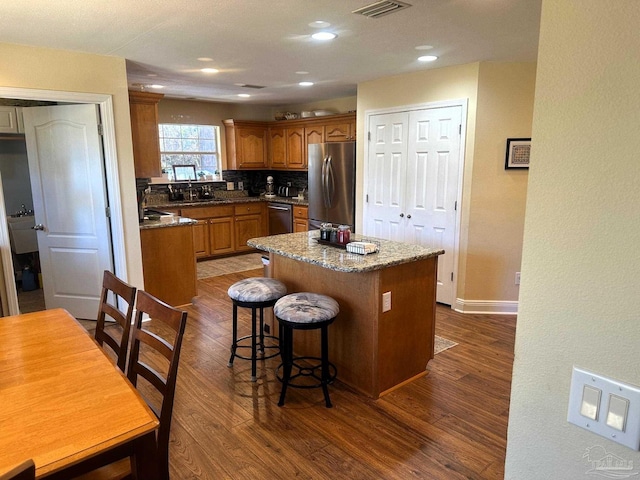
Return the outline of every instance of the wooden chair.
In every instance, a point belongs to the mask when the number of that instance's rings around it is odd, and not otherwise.
[[[132,347],[127,372],[128,379],[135,386],[159,419],[159,426],[156,437],[158,466],[161,480],[169,480],[169,437],[180,351],[188,313],[172,307],[141,290],[137,292],[135,325],[132,335]],[[74,478],[78,480],[92,480],[132,478],[130,474],[131,463],[129,458],[119,461],[113,456],[121,454],[120,459],[128,454],[117,449],[109,455],[103,456],[114,463]],[[151,319],[148,326],[143,324],[143,318],[146,313]],[[93,464],[97,467],[106,464],[99,459]],[[140,377],[145,380],[144,385],[140,385]]]
[[[141,392],[160,421],[157,436],[158,462],[161,478],[169,480],[169,437],[178,366],[181,346],[187,319],[187,312],[172,307],[162,302],[146,292],[139,290],[137,298],[136,326],[133,335],[133,341],[127,375],[132,384],[138,388],[139,377],[143,378],[158,391],[162,399],[155,405]],[[168,363],[166,367],[166,373],[163,377],[156,367],[155,363],[148,362],[147,356],[141,357],[141,350],[143,346],[151,353],[164,357]],[[145,313],[152,319],[151,325],[162,332],[163,336],[143,328],[142,320]]]
[[[35,480],[35,466],[34,461],[30,459],[20,464],[8,471],[3,474],[0,474],[0,480]]]
[[[116,365],[125,373],[126,359],[129,341],[130,330],[136,291],[136,287],[131,286],[121,280],[112,273],[104,270],[102,290],[95,334],[95,339],[102,348],[105,343],[114,351],[117,357]],[[107,316],[113,319],[120,328],[120,336],[113,335],[113,330],[109,324],[109,328],[105,328],[105,321]],[[124,300],[127,304],[127,311],[123,312],[118,307],[118,299]]]

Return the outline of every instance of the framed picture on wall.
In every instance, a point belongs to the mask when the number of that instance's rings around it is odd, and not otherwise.
[[[531,144],[531,138],[508,138],[507,141],[506,148],[505,169],[520,168],[529,168]]]

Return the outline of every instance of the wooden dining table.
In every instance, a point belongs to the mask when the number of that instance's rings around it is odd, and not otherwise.
[[[54,477],[63,479],[67,470],[89,462],[97,456],[130,445],[134,453],[137,478],[146,479],[157,478],[155,455],[155,431],[159,424],[157,418],[137,391],[81,325],[65,309],[54,309],[0,318],[0,473],[27,459],[33,459],[36,466],[36,478]]]

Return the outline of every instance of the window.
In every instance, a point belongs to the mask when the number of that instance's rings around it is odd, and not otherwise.
[[[164,171],[172,173],[172,165],[195,165],[197,174],[203,171],[205,175],[214,174],[219,168],[219,127],[208,125],[180,124],[159,124],[159,134],[161,158],[161,165]]]

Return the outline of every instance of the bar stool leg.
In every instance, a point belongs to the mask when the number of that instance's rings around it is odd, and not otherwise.
[[[252,347],[251,351],[252,371],[251,382],[257,382],[256,359],[257,355],[256,340],[256,320],[257,322],[256,313],[256,308],[252,308]]]
[[[231,348],[231,355],[228,363],[228,367],[232,367],[235,356],[237,345],[237,305],[235,301],[233,301],[233,308],[232,331],[232,336],[233,336]]]
[[[328,332],[327,325],[323,325],[321,328],[321,374],[322,378],[321,382],[325,400],[326,406],[327,408],[331,408],[332,406],[329,395],[328,388],[328,383],[330,375],[329,371],[328,352]]]
[[[284,337],[282,341],[282,348],[281,348],[283,364],[283,374],[281,394],[279,399],[278,406],[284,406],[286,393],[292,370],[293,344],[293,329],[287,326],[281,326],[281,336]]]
[[[260,306],[260,343],[259,341],[260,347],[260,352],[264,355],[265,351],[264,346],[264,308]]]

